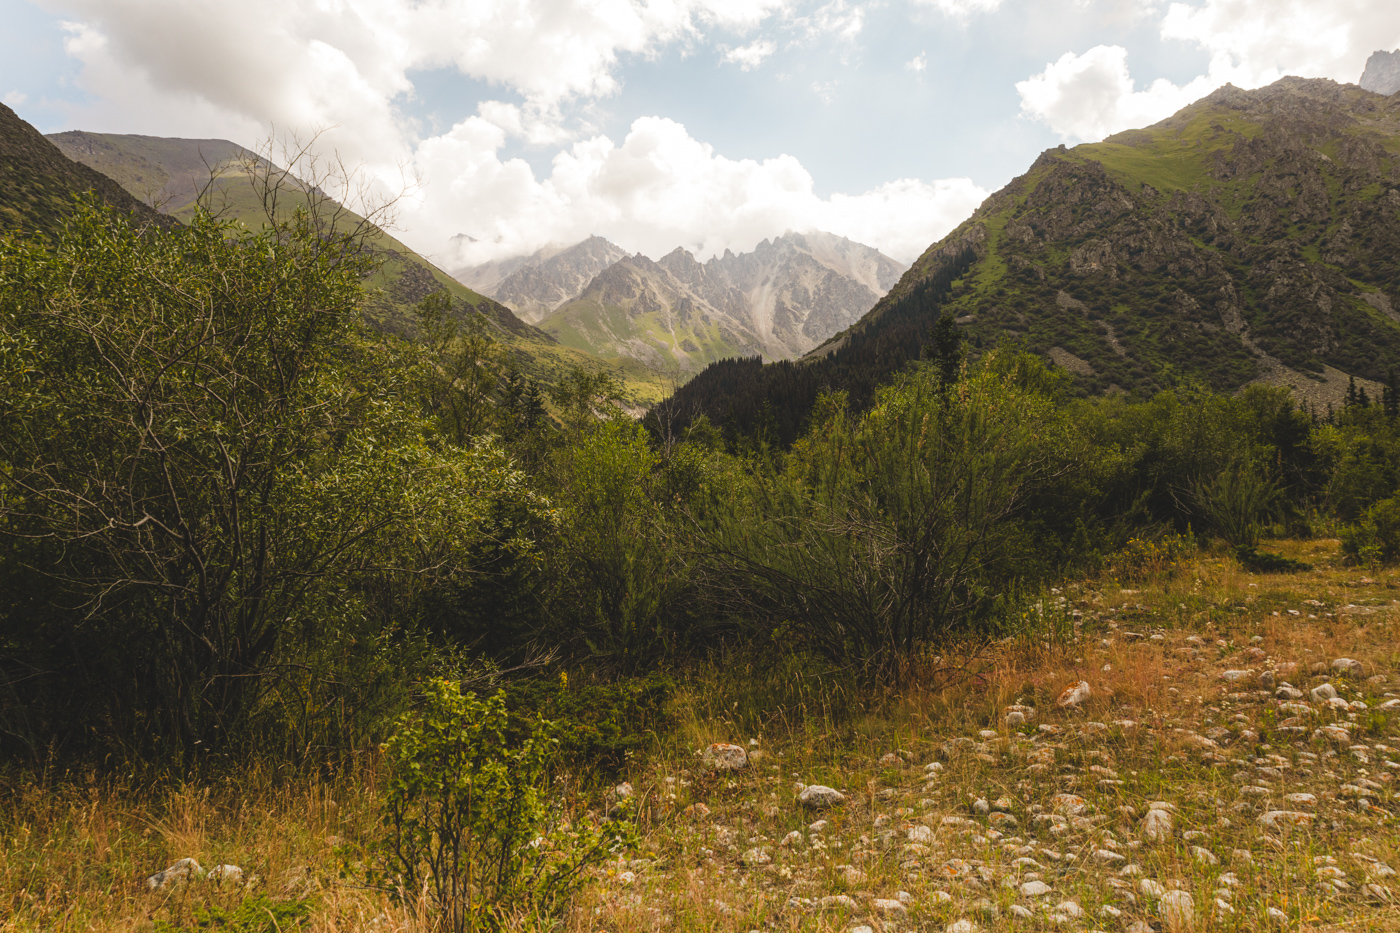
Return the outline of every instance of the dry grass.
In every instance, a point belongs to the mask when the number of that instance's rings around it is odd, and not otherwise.
[[[1311,574],[1251,576],[1225,557],[1202,556],[1134,580],[1085,581],[1048,595],[1040,610],[1060,637],[1030,636],[928,660],[930,674],[900,693],[864,689],[796,667],[719,666],[690,678],[675,701],[680,724],[632,774],[643,846],[602,870],[564,922],[572,930],[846,931],[856,927],[939,931],[964,917],[983,929],[1163,929],[1157,898],[1142,894],[1142,878],[1191,893],[1197,930],[1400,930],[1400,907],[1361,889],[1374,881],[1400,892],[1367,858],[1399,867],[1400,715],[1375,712],[1378,703],[1400,692],[1400,577],[1341,567],[1335,540],[1273,545],[1318,566]],[[158,895],[145,891],[144,878],[180,857],[240,864],[270,901],[306,900],[312,931],[427,931],[426,913],[341,877],[341,856],[362,857],[377,820],[376,783],[368,767],[335,781],[278,781],[256,771],[209,787],[130,788],[77,777],[6,781],[0,817],[0,930],[153,930],[159,921],[194,930],[199,906],[235,904],[249,892],[201,882]],[[1280,729],[1288,716],[1251,681],[1241,686],[1221,681],[1221,670],[1299,669],[1279,677],[1305,690],[1323,681],[1312,664],[1353,657],[1383,681],[1335,678],[1344,698],[1368,703],[1367,712],[1317,710],[1315,725],[1335,719],[1351,725],[1352,744],[1328,745]],[[728,775],[703,772],[695,752],[715,740],[753,744],[753,766]],[[1317,796],[1312,825],[1280,833],[1264,831],[1258,817],[1301,791]],[[842,789],[849,802],[824,814],[805,812],[793,800],[797,781]],[[1169,839],[1148,840],[1142,817],[1156,800],[1175,806]],[[1061,710],[1053,702],[1065,684],[1089,681],[1094,695],[1079,709]],[[1012,818],[996,829],[972,804],[1000,800]],[[1080,822],[1054,812],[1062,792],[1084,798]],[[1036,709],[1028,725],[1008,728],[1003,711],[1016,702]],[[1025,897],[1017,886],[1037,876],[1053,889],[1046,897]],[[1371,781],[1369,808],[1355,802],[1357,780]],[[1344,873],[1345,891],[1327,881],[1332,866]],[[1267,908],[1284,911],[1287,923],[1274,928]],[[876,906],[903,893],[907,907]],[[1193,847],[1209,851],[1221,864],[1203,862]],[[1213,905],[1225,889],[1231,913]]]

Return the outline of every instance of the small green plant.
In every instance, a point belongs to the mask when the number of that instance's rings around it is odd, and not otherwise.
[[[154,933],[181,933],[199,930],[219,930],[228,933],[285,933],[305,927],[310,921],[312,902],[307,899],[276,901],[262,894],[245,898],[232,908],[222,908],[216,905],[193,907],[194,918],[191,924],[157,920],[154,925]]]
[[[498,927],[507,912],[537,915],[551,913],[581,883],[584,869],[631,840],[630,824],[614,822],[596,826],[580,820],[569,826],[545,795],[548,767],[558,744],[556,724],[537,718],[528,735],[513,742],[504,692],[484,700],[462,691],[459,684],[441,679],[428,683],[421,711],[401,718],[385,749],[389,770],[383,815],[384,835],[381,848],[387,880],[404,896],[426,889],[439,912],[441,928],[455,932]]]

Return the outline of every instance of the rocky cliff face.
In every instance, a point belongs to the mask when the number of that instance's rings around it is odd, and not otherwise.
[[[736,255],[729,251],[702,264],[680,247],[654,263],[642,256],[631,257],[600,273],[578,297],[563,304],[540,325],[563,342],[607,356],[625,356],[687,372],[726,356],[761,355],[771,360],[797,357],[861,317],[898,278],[904,267],[869,247],[825,233],[791,234],[761,242],[753,252]]]
[[[628,255],[603,237],[594,236],[568,247],[547,247],[531,255],[459,270],[453,274],[461,282],[511,307],[524,321],[538,322],[566,301],[579,295],[596,275]]]
[[[1400,91],[1400,50],[1390,51],[1376,51],[1369,58],[1359,83],[1363,89],[1383,95],[1392,95]]]
[[[925,253],[879,306],[851,330],[878,327],[884,310],[969,249],[978,257],[947,303],[976,346],[1014,340],[1074,371],[1084,391],[1155,390],[1192,379],[1225,391],[1258,379],[1287,384],[1322,405],[1345,388],[1347,374],[1380,381],[1400,357],[1400,101],[1324,80],[1286,79],[1249,93],[1227,86],[1155,126],[1113,136],[1101,143],[1046,151],[1025,174],[988,199],[966,223]],[[843,344],[842,334],[816,352],[824,354]]]

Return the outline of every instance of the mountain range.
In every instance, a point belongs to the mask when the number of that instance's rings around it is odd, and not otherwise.
[[[666,403],[678,425],[699,412],[753,431],[767,418],[785,441],[795,437],[821,388],[846,388],[858,405],[878,383],[919,355],[939,315],[951,313],[974,352],[1007,343],[1040,354],[1071,372],[1078,392],[1151,392],[1187,383],[1230,392],[1256,380],[1288,386],[1316,408],[1340,404],[1351,377],[1374,397],[1400,359],[1400,99],[1321,79],[1287,79],[1249,92],[1228,85],[1149,128],[1121,133],[1098,143],[1048,150],[1022,175],[988,198],[966,222],[928,249],[869,313],[795,364],[760,366],[753,361],[725,361],[702,372]]]
[[[79,193],[93,191],[111,205],[138,218],[167,227],[189,220],[200,204],[229,219],[253,226],[264,222],[267,214],[256,180],[281,170],[257,154],[228,140],[170,138],[72,131],[46,138],[7,107],[0,105],[0,232],[58,234]],[[623,384],[624,400],[639,409],[660,400],[668,386],[657,373],[630,359],[609,363],[560,342],[515,316],[507,306],[469,289],[378,227],[372,229],[366,243],[381,259],[377,272],[367,280],[363,311],[367,323],[380,330],[412,336],[416,330],[415,304],[432,292],[446,292],[460,316],[480,315],[527,375],[549,385],[574,368],[612,372]],[[283,207],[326,195],[289,178],[290,189],[283,193]],[[352,225],[364,220],[352,212],[341,211],[339,216]]]
[[[854,322],[894,285],[906,267],[872,248],[828,233],[786,233],[737,256],[729,250],[702,263],[681,247],[654,261],[640,254],[631,256],[597,235],[570,247],[550,247],[535,254],[456,271],[457,278],[505,303],[563,343],[608,359],[634,359],[669,372],[694,372],[711,362],[730,356],[759,355],[769,359],[789,359],[802,355]]]

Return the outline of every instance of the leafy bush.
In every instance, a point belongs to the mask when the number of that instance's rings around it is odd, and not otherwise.
[[[1377,503],[1366,511],[1360,522],[1344,530],[1342,534],[1343,551],[1353,563],[1386,565],[1400,561],[1400,496],[1396,496]]]
[[[669,724],[666,703],[673,689],[671,679],[655,673],[644,677],[621,678],[614,682],[571,686],[566,677],[526,679],[510,684],[506,689],[506,702],[512,714],[512,731],[518,735],[527,734],[529,716],[542,716],[554,722],[560,758],[577,767],[616,771],[624,766],[629,755],[646,747],[655,732],[665,731]]]
[[[849,418],[841,406],[831,405],[796,448],[785,471],[755,474],[743,490],[727,495],[707,539],[716,592],[735,609],[764,624],[781,643],[802,645],[833,662],[897,671],[932,640],[982,625],[997,605],[998,590],[1017,575],[1012,556],[1020,509],[1036,485],[1069,467],[1050,397],[1026,387],[1047,376],[1044,367],[1001,366],[991,353],[980,368],[946,392],[936,370],[925,366],[881,393],[874,408],[859,418]]]
[[[443,928],[456,932],[497,926],[508,912],[539,915],[551,912],[583,881],[583,871],[630,838],[625,824],[564,824],[560,812],[545,801],[547,767],[557,748],[557,726],[539,718],[525,739],[510,741],[510,719],[503,692],[484,700],[441,678],[428,684],[422,710],[402,719],[385,749],[389,770],[383,816],[384,834],[381,850],[387,875],[401,895],[411,896],[426,888],[439,912]]]

